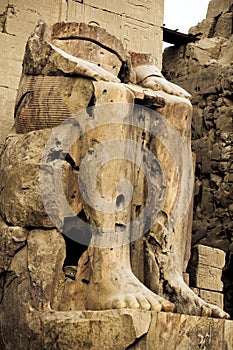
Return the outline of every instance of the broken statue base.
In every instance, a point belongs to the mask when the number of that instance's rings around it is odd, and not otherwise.
[[[30,327],[27,331],[23,329],[17,334],[13,336],[11,324],[10,320],[5,324],[4,337],[3,341],[7,349],[17,348],[19,350],[24,349],[43,350],[52,350],[56,349],[65,350],[73,349],[86,350],[143,350],[168,349],[172,350],[195,349],[232,349],[233,339],[233,321],[226,320],[169,313],[160,312],[160,313],[138,310],[126,310],[87,311],[69,312],[45,311],[42,314],[32,311],[26,317],[31,318]]]

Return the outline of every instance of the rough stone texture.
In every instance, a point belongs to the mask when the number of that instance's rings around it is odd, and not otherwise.
[[[203,323],[208,323],[206,318],[186,322],[186,316],[175,315],[162,317],[150,311],[175,311],[200,316],[211,316],[217,318],[228,318],[227,314],[217,307],[207,303],[194,294],[183,280],[189,254],[192,205],[192,192],[191,115],[192,110],[188,92],[166,81],[153,64],[137,65],[134,71],[137,81],[142,79],[140,87],[132,88],[132,81],[128,87],[125,81],[112,80],[113,74],[89,61],[89,50],[87,61],[73,56],[54,46],[46,38],[47,30],[42,22],[31,37],[45,50],[40,54],[45,60],[40,61],[33,53],[27,46],[23,73],[51,75],[65,77],[68,72],[79,81],[82,86],[86,86],[79,75],[93,80],[89,87],[94,107],[70,119],[59,128],[27,132],[31,123],[25,123],[25,134],[9,136],[2,155],[1,201],[3,222],[3,236],[9,236],[7,225],[21,226],[23,231],[18,233],[21,245],[19,250],[13,250],[1,277],[3,293],[1,307],[1,319],[2,341],[7,348],[29,349],[54,348],[66,349],[71,346],[98,349],[103,341],[107,348],[127,349],[146,341],[146,347],[153,348],[157,336],[157,343],[163,343],[165,321],[169,332],[180,321],[182,330],[187,323],[187,338],[178,339],[179,346],[194,343],[200,345],[197,334],[190,333],[196,323],[200,334]],[[38,89],[29,99],[31,103],[37,100],[41,90],[44,94],[39,100],[37,123],[32,126],[38,128],[41,110],[42,121],[46,110],[50,115],[51,103],[42,104],[43,98],[49,102],[50,89]],[[148,218],[152,221],[144,238],[133,246],[130,253],[129,237],[132,241],[148,227]],[[17,108],[21,116],[30,103],[19,98]],[[230,341],[221,328],[222,339],[215,335],[215,345]],[[144,309],[138,318],[140,310],[132,310],[88,312],[79,310],[107,310],[114,309]],[[144,275],[136,276],[131,269],[131,259],[137,274],[142,274],[139,264],[145,266]],[[152,137],[148,131],[155,124],[158,138]],[[147,147],[157,158],[152,162],[146,155]],[[132,194],[126,181],[119,181],[124,177],[136,187]],[[60,94],[58,98],[58,116],[63,114]],[[80,242],[81,235],[85,236],[88,249]],[[162,177],[158,162],[166,175],[166,183]],[[112,148],[103,148],[108,141],[113,142]],[[163,121],[155,114],[153,109],[158,109]],[[107,211],[101,207],[103,201],[107,202]],[[152,214],[157,210],[159,215],[156,221]],[[77,215],[82,222],[81,226],[77,224]],[[161,333],[154,333],[155,328],[161,329]],[[121,326],[116,325],[119,314]],[[141,105],[134,106],[138,98]],[[142,104],[152,108],[144,110]],[[137,144],[136,151],[132,146],[133,142]],[[89,233],[84,223],[89,223]],[[122,65],[125,70],[133,67]],[[22,83],[20,94],[25,89]],[[98,35],[99,29],[92,28]],[[97,202],[97,208],[90,200]],[[144,215],[138,215],[144,208]],[[39,34],[44,29],[45,36]],[[143,175],[143,171],[147,171],[148,176]],[[6,245],[13,246],[11,240]],[[141,259],[136,263],[135,256]],[[78,94],[84,94],[80,88]],[[138,122],[134,128],[132,122]],[[43,185],[39,188],[39,179]],[[77,177],[82,180],[77,184]],[[80,72],[80,61],[83,65]],[[38,33],[41,40],[36,39]]]
[[[166,313],[159,313],[137,310],[113,310],[105,311],[63,312],[52,312],[48,310],[41,318],[41,323],[33,322],[31,330],[25,328],[24,337],[29,336],[34,341],[28,344],[27,349],[32,350],[51,350],[56,349],[67,350],[74,348],[88,350],[124,350],[128,349],[133,350],[165,350],[169,348],[173,350],[182,349],[231,349],[232,343],[233,326],[231,321],[227,321],[191,316]],[[14,335],[14,338],[10,332],[5,336],[5,341],[7,345],[6,349],[12,349],[15,347],[19,350],[25,349],[20,340],[20,336]],[[33,314],[27,316],[33,320]]]
[[[0,57],[1,64],[0,71],[0,108],[1,112],[0,125],[0,148],[1,148],[7,135],[14,125],[13,112],[17,93],[17,89],[20,78],[25,45],[28,37],[35,27],[38,21],[42,20],[48,23],[54,23],[60,21],[78,21],[102,26],[111,34],[122,40],[125,47],[136,51],[151,52],[156,58],[161,69],[162,43],[163,3],[165,1],[161,0],[155,2],[150,0],[144,1],[121,0],[113,1],[98,0],[94,5],[92,1],[86,0],[81,1],[71,0],[55,0],[48,2],[44,1],[29,0],[25,1],[17,0],[10,1],[6,0],[2,0],[0,6],[0,39],[2,46]],[[151,38],[153,37],[154,45],[151,45]]]
[[[144,52],[151,53],[157,60],[158,65],[161,69],[162,36],[163,13],[164,1],[162,0],[155,1],[149,0],[125,0],[127,1],[121,0],[120,2],[116,0],[110,2],[101,0],[95,1],[95,5],[91,0],[84,0],[82,4],[76,1],[69,1],[68,8],[67,20],[72,21],[82,21],[89,24],[94,24],[106,29],[111,34],[120,39],[126,49],[138,52]],[[151,38],[153,38],[153,45],[151,45]]]
[[[12,258],[18,250],[20,250],[26,243],[28,231],[18,226],[10,226],[6,225],[2,220],[0,226],[1,234],[1,239],[2,241],[0,255],[2,272],[8,270]]]
[[[226,11],[228,11],[232,4],[232,0],[225,0],[221,1],[217,0],[211,0],[209,4],[207,14],[207,18],[212,18],[217,16],[225,12]]]
[[[223,309],[224,307],[224,297],[223,293],[206,290],[207,289],[192,288],[192,290],[204,300],[219,307]]]
[[[221,293],[223,289],[222,276],[223,271],[222,270],[225,265],[225,259],[226,255],[225,252],[219,249],[201,245],[197,245],[192,248],[191,258],[190,259],[188,268],[189,276],[189,284],[194,292],[206,301],[218,306],[224,309],[223,298],[223,294]]]
[[[16,0],[11,2],[3,0],[5,1],[1,1],[0,14],[0,35],[2,47],[0,58],[1,63],[0,74],[0,108],[1,112],[0,125],[0,148],[4,142],[5,138],[13,126],[13,111],[22,68],[22,63],[26,42],[31,31],[33,31],[38,20],[42,19],[49,22],[55,22],[61,20],[65,20],[66,16],[66,1],[62,0],[55,0],[49,3],[43,1],[39,3],[34,0],[23,2],[20,0]]]
[[[29,227],[54,227],[45,210],[42,202],[39,181],[39,169],[48,175],[48,181],[46,184],[50,190],[49,174],[53,173],[58,166],[59,159],[62,159],[63,150],[58,147],[49,150],[52,162],[49,167],[41,163],[41,159],[45,145],[52,133],[52,128],[39,131],[34,131],[21,135],[12,135],[7,138],[1,162],[1,173],[0,177],[1,189],[0,199],[1,213],[6,222],[14,226]],[[80,194],[77,181],[77,172],[74,165],[78,161],[77,156],[72,157],[73,153],[71,148],[70,156],[64,164],[63,169],[63,181],[64,185],[63,189],[69,203],[77,215],[80,210]],[[50,203],[58,214],[61,210],[62,204],[58,198],[56,202]],[[73,160],[74,164],[68,163]],[[73,146],[73,150],[77,147]],[[58,143],[62,140],[58,140]]]
[[[77,26],[77,22],[70,23],[67,27],[67,23],[57,23],[52,26],[51,41],[57,40],[58,43],[60,39],[68,41],[67,45],[65,48],[67,53],[69,47],[72,50],[71,55],[82,58],[87,59],[87,54],[94,55],[96,52],[89,52],[94,49],[89,47],[87,41],[91,43],[97,43],[99,46],[100,42],[108,51],[103,50],[102,54],[104,57],[104,52],[109,56],[111,52],[120,58],[121,62],[126,60],[126,52],[123,45],[121,41],[114,36],[110,35],[104,28],[95,27],[93,31],[93,26],[89,26],[84,23],[79,23]],[[75,39],[77,40],[77,45],[72,45],[68,40]],[[81,49],[80,46],[80,41],[78,40],[83,40],[85,37],[84,45],[81,44]],[[85,57],[82,57],[82,54],[85,54]],[[97,57],[94,58],[97,59]]]
[[[62,76],[24,75],[20,82],[18,96],[17,95],[15,114],[15,128],[18,133],[24,133],[29,131],[51,127],[58,125],[64,120],[88,107],[92,97],[93,91],[91,81],[83,78],[66,77]]]
[[[126,53],[119,39],[106,33],[105,30],[98,27],[89,26],[83,23],[78,24],[76,31],[74,30],[76,23],[65,22],[53,24],[51,27],[43,22],[39,22],[34,32],[29,39],[26,46],[23,68],[23,73],[31,75],[62,75],[84,75],[96,80],[118,81],[117,76],[121,68],[122,64],[126,62]],[[102,42],[106,39],[106,46],[102,47]],[[119,48],[119,53],[117,56],[116,52]],[[62,31],[65,34],[62,36]]]
[[[138,343],[128,348],[134,350],[148,350],[153,349],[164,350],[169,348],[173,350],[180,349],[213,349],[217,348],[222,349],[231,349],[232,343],[232,336],[229,332],[232,326],[232,322],[228,321],[224,323],[220,320],[211,320],[207,318],[192,317],[188,317],[185,315],[177,315],[169,313],[166,314],[162,313],[156,314],[152,314],[152,319],[149,331],[146,337],[143,337]],[[166,342],[168,338],[170,342]]]
[[[223,284],[221,281],[222,274],[222,270],[217,268],[206,266],[198,266],[194,271],[190,271],[190,286],[191,286],[204,289],[205,288],[209,289],[207,290],[217,291],[221,292],[223,288]]]
[[[18,250],[12,258],[8,271],[4,281],[4,292],[1,307],[1,328],[3,336],[3,342],[7,349],[11,349],[15,347],[30,349],[36,348],[36,339],[34,345],[33,336],[35,340],[40,325],[39,318],[36,316],[41,308],[46,308],[50,309],[50,305],[56,302],[57,289],[61,283],[64,283],[64,276],[62,269],[65,256],[65,243],[60,233],[55,230],[33,230],[28,233],[27,243],[22,249]],[[17,325],[19,332],[15,333],[13,329],[13,324],[15,319],[17,319]],[[12,324],[9,328],[9,319]],[[54,238],[56,242],[54,246]]]
[[[190,264],[193,266],[198,267],[202,265],[204,265],[221,269],[225,266],[225,259],[226,255],[225,252],[219,249],[213,248],[206,246],[201,245],[197,245],[192,248],[192,254],[190,260]]]
[[[167,49],[164,55],[164,66],[163,71],[167,79],[180,85],[192,94],[193,98],[192,103],[194,108],[192,126],[192,148],[196,155],[196,177],[194,199],[193,244],[203,244],[222,249],[227,253],[227,262],[223,274],[225,297],[225,308],[232,313],[232,289],[233,283],[231,271],[232,267],[233,240],[232,229],[232,204],[233,192],[232,169],[232,132],[233,128],[232,117],[232,96],[233,92],[232,85],[232,42],[232,1],[211,0],[206,19],[196,27],[190,29],[191,34],[202,33],[199,40],[195,43]]]

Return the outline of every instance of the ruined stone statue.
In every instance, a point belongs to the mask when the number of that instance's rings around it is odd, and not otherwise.
[[[101,28],[78,23],[57,23],[50,27],[40,22],[27,44],[15,113],[16,133],[7,138],[2,158],[1,193],[0,197],[2,221],[1,226],[5,241],[11,252],[5,259],[4,269],[10,272],[11,283],[5,284],[3,298],[3,312],[11,301],[10,294],[18,290],[23,312],[29,307],[61,311],[123,309],[135,309],[176,312],[185,314],[228,318],[227,314],[216,306],[206,303],[195,294],[184,281],[190,246],[192,176],[190,142],[190,125],[192,109],[189,94],[179,87],[167,81],[158,70],[155,59],[148,54],[125,52],[121,42]],[[64,202],[56,191],[56,169],[62,161],[63,166],[61,182],[68,203],[74,215],[66,225],[69,216],[63,208]],[[57,132],[57,127],[70,117],[72,126],[65,142],[61,131]],[[147,196],[154,206],[161,202],[154,222],[146,210]],[[109,161],[104,158],[107,153],[102,145],[113,140],[114,147],[110,147],[115,156]],[[98,203],[97,197],[109,204],[109,211],[94,208],[93,203]],[[157,158],[149,166],[143,158],[146,154],[145,147]],[[165,124],[158,124],[158,137],[154,137],[150,133],[160,115]],[[77,132],[76,139],[67,150],[63,147],[68,139],[72,139],[72,132]],[[82,131],[84,119],[93,123],[94,128]],[[154,185],[150,188],[144,173],[146,168]],[[81,235],[89,237],[88,247],[82,244]],[[100,165],[93,185],[94,164]],[[87,184],[77,182],[83,173]],[[24,277],[21,287],[15,282]],[[184,148],[189,158],[180,154]],[[128,181],[133,185],[133,191],[129,191]],[[144,218],[137,221],[144,209]],[[120,237],[130,237],[126,243]],[[85,173],[85,164],[91,167]],[[130,114],[132,118],[132,123],[127,122]],[[78,225],[75,220],[76,216],[80,219]],[[146,226],[146,219],[152,221]],[[69,251],[68,246],[72,251],[72,260]],[[128,179],[123,184],[121,178]],[[83,158],[87,162],[82,166]],[[78,245],[81,250],[75,250]]]

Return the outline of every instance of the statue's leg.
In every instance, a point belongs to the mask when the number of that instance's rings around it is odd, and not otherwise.
[[[177,169],[176,159],[162,146],[161,142],[155,141],[157,153],[157,157],[165,174],[167,183],[167,190],[165,203],[162,214],[157,222],[151,230],[147,238],[146,252],[148,271],[146,278],[146,285],[155,292],[165,296],[176,305],[177,312],[194,315],[203,315],[224,318],[228,318],[228,315],[221,309],[204,301],[193,292],[184,281],[183,276],[187,263],[187,250],[190,246],[191,227],[192,217],[192,200],[184,205],[178,204],[182,187],[189,196],[189,187],[192,183],[191,178],[184,181],[178,181],[187,164],[183,162],[183,169]],[[191,156],[190,148],[191,136],[191,124],[192,108],[190,102],[185,98],[169,95],[163,92],[159,93],[166,99],[166,103],[164,107],[158,110],[165,119],[176,129],[184,143]],[[159,271],[159,276],[153,277],[153,271]],[[174,152],[175,150],[175,144],[173,139],[171,138],[169,143],[174,144]]]
[[[123,110],[117,106],[117,102],[134,104],[134,95],[122,84],[100,82],[95,84],[95,108],[92,116],[93,120],[103,117],[98,110],[98,105],[105,107],[101,110],[107,114],[108,124],[97,128],[88,134],[83,145],[83,155],[89,150],[88,158],[89,165],[93,160],[100,164],[100,170],[94,180],[97,186],[95,191],[88,191],[89,200],[84,205],[84,209],[94,232],[88,251],[91,268],[91,274],[87,290],[86,305],[87,309],[95,309],[128,308],[161,311],[173,311],[174,305],[165,299],[155,294],[144,286],[131,271],[129,244],[123,239],[130,236],[129,224],[132,210],[131,205],[121,204],[126,200],[128,187],[119,181],[124,177],[134,185],[136,167],[133,162],[128,160],[130,149],[125,139],[133,139],[134,132],[131,126],[123,123],[128,116],[130,106]],[[102,162],[104,155],[111,154],[104,147],[104,141],[120,139],[120,143],[114,140],[112,144],[117,155],[117,159]],[[100,194],[100,201],[108,203],[113,210],[101,210],[101,204],[98,212],[91,204]],[[113,107],[108,109],[108,102],[112,103]],[[98,154],[98,145],[103,148]],[[116,122],[115,113],[116,112],[118,124],[112,122]],[[122,205],[121,210],[117,209]]]

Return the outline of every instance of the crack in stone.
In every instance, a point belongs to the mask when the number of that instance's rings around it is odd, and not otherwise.
[[[132,350],[134,349],[134,345],[135,346],[141,342],[142,340],[146,338],[147,334],[146,332],[145,334],[144,334],[141,336],[135,339],[136,340],[132,343],[126,348],[124,349],[127,350]]]

